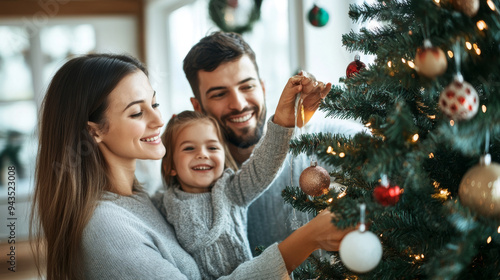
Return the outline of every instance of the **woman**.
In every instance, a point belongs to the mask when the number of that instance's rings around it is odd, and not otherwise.
[[[70,59],[54,76],[45,97],[39,131],[39,146],[36,170],[33,214],[35,249],[44,257],[47,279],[200,279],[200,273],[194,260],[177,242],[173,228],[164,219],[134,177],[136,159],[161,159],[165,152],[159,136],[163,124],[156,100],[156,94],[149,84],[146,70],[135,58],[119,55],[95,54]],[[280,244],[267,250],[259,257],[242,264],[230,275],[220,279],[287,279],[289,273],[316,249],[337,250],[340,240],[350,230],[340,231],[331,224],[329,212],[325,211],[309,223],[295,232]],[[284,111],[293,111],[294,95],[279,101]],[[293,125],[294,120],[277,113],[275,117],[284,118]]]

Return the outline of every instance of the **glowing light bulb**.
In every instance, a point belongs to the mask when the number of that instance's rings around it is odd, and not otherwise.
[[[450,125],[453,126],[454,126],[454,121],[452,120],[450,120]]]
[[[414,134],[412,138],[413,142],[414,142],[418,141],[419,137],[419,135],[418,134]]]
[[[326,152],[328,153],[332,153],[333,152],[333,148],[330,146],[328,147]]]
[[[477,45],[478,44],[473,44],[474,49],[477,55],[480,55],[481,53],[481,51]]]
[[[492,240],[491,236],[490,235],[487,239],[487,243],[489,244]]]
[[[483,30],[488,28],[487,24],[482,20],[479,20],[476,24],[477,28],[482,31]]]
[[[391,61],[387,61],[389,62],[387,63],[388,67],[392,67],[392,62]]]
[[[429,156],[429,158],[434,158],[434,154],[432,153],[430,153]]]
[[[414,62],[412,61],[408,61],[408,66],[413,69],[415,66]]]
[[[406,63],[406,60],[403,58],[401,59],[403,63]]]
[[[346,157],[345,156],[345,153],[341,152],[340,154],[339,152],[339,157],[342,158]]]
[[[453,58],[454,55],[452,51],[450,50],[448,50],[447,53],[450,58]]]
[[[484,114],[487,110],[487,107],[484,105],[482,105],[482,111]]]
[[[466,42],[465,45],[468,50],[471,50],[472,48],[472,44],[470,42]]]
[[[488,0],[487,3],[487,4],[492,11],[495,11],[496,9],[496,7],[493,1],[492,0]]]

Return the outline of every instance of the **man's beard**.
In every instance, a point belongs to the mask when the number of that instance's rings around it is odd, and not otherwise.
[[[256,105],[252,108],[247,108],[240,112],[232,113],[221,118],[221,127],[225,136],[227,141],[233,145],[240,148],[245,149],[250,147],[258,143],[261,138],[263,134],[264,126],[266,118],[266,108],[264,104],[260,113],[257,120],[256,126],[253,132],[250,132],[251,128],[245,128],[241,130],[240,129],[241,135],[239,136],[229,127],[225,125],[226,121],[231,115],[244,113],[245,111],[249,111],[253,110],[257,115],[258,109]]]

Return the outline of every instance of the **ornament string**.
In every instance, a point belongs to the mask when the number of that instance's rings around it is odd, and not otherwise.
[[[300,93],[299,93],[296,98],[295,103],[294,110],[295,134],[295,135],[298,139],[302,134],[302,127],[298,127],[298,116],[299,112],[301,114],[302,124],[304,123],[304,113],[302,101]],[[300,222],[297,217],[297,213],[295,208],[292,207],[292,216],[290,220],[290,226],[292,230],[296,230],[297,229],[301,226]],[[290,186],[294,186],[293,165],[294,157],[292,154],[290,157]]]
[[[428,20],[429,19],[425,18],[425,23],[423,23],[422,30],[422,32],[424,40],[423,40],[424,42],[427,41],[430,43],[430,32],[428,26]],[[425,48],[425,45],[424,46]]]
[[[365,219],[366,204],[363,203],[359,205],[360,209],[360,223],[359,230],[360,232],[364,232],[366,230]]]
[[[462,83],[465,81],[461,72],[461,47],[460,49],[461,39],[457,37],[457,41],[453,47],[453,50],[456,68],[456,75],[455,79]]]
[[[486,130],[485,141],[485,154],[488,154],[489,153],[490,139],[490,134],[489,129]]]

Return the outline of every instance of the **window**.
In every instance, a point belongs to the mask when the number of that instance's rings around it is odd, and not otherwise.
[[[16,237],[20,240],[28,238],[28,221],[30,205],[29,195],[32,191],[37,149],[37,128],[40,105],[51,78],[55,73],[71,56],[85,54],[91,52],[108,52],[127,53],[138,57],[137,44],[135,33],[136,20],[130,16],[105,16],[107,17],[54,18],[35,28],[28,26],[22,19],[0,20],[0,80],[0,206],[6,210],[7,192],[6,186],[8,166],[16,166],[16,216],[17,220]],[[0,240],[9,235],[7,228],[1,228],[0,233]],[[6,221],[6,211],[0,212],[0,219]],[[127,30],[127,32],[116,32],[117,29]]]
[[[218,29],[208,16],[208,2],[204,0],[194,0],[192,1],[178,1],[172,5],[171,0],[168,5],[159,10],[156,6],[146,17],[151,19],[157,16],[157,20],[152,20],[147,27],[152,29],[161,26],[158,30],[147,30],[155,33],[150,35],[151,39],[148,43],[148,66],[153,87],[158,88],[162,99],[162,112],[166,121],[173,114],[185,110],[193,110],[189,99],[193,94],[182,69],[182,62],[189,49],[203,37]],[[288,0],[275,0],[273,1],[263,1],[261,9],[261,19],[255,23],[252,31],[242,35],[256,53],[260,74],[266,85],[266,98],[269,115],[273,113],[277,104],[279,97],[286,82],[296,69],[291,69],[290,64],[288,12]],[[253,5],[253,0],[240,0],[238,5],[243,8]]]

